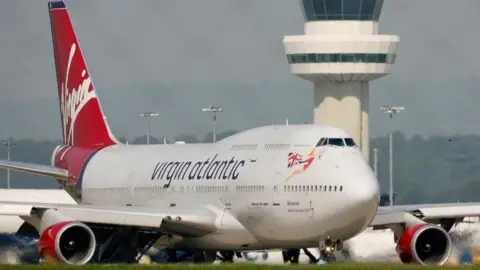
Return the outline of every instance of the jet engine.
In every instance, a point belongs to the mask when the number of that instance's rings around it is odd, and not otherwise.
[[[51,226],[44,230],[40,236],[38,244],[42,258],[47,262],[52,263],[64,263],[76,265],[82,265],[88,263],[91,259],[95,251],[96,241],[95,236],[91,229],[83,223],[71,221],[61,222]]]
[[[431,224],[420,224],[409,227],[405,230],[399,238],[396,249],[398,255],[403,263],[419,263],[423,265],[432,264],[443,265],[448,259],[452,250],[452,242],[448,233],[441,227]]]

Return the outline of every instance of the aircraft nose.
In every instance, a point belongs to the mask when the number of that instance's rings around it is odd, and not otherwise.
[[[357,196],[356,196],[359,203],[368,203],[373,201],[376,203],[380,202],[379,201],[379,187],[378,183],[373,181],[368,181],[372,183],[367,183],[358,188],[356,192],[357,192]]]
[[[354,201],[354,203],[365,210],[369,210],[376,211],[376,208],[378,205],[380,197],[380,191],[378,182],[375,175],[371,175],[367,174],[368,175],[356,179],[357,184],[355,188],[351,192],[351,197]]]

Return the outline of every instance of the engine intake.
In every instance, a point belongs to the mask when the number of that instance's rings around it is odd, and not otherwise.
[[[430,264],[444,265],[449,258],[452,250],[452,242],[448,233],[441,227],[431,224],[419,224],[407,228],[400,237],[397,243],[396,251],[403,263],[410,263],[415,262],[423,265]]]
[[[91,259],[95,251],[96,242],[94,234],[90,228],[83,223],[70,221],[55,224],[44,230],[40,237],[39,242],[40,253],[44,260],[51,263],[64,263],[76,265],[82,265],[88,263]]]

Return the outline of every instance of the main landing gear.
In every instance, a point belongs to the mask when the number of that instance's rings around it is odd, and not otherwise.
[[[300,249],[287,249],[282,251],[282,255],[284,263],[288,263],[289,262],[292,264],[298,264],[299,262]],[[304,250],[306,250],[305,248]]]
[[[229,251],[221,251],[217,252],[213,251],[208,251],[204,252],[200,251],[182,251],[168,248],[159,252],[159,255],[162,254],[161,257],[152,257],[152,261],[154,261],[157,263],[212,263],[212,264],[216,261],[220,261],[220,263],[233,263],[234,259],[234,255],[241,259],[241,254],[237,252]]]
[[[215,260],[215,252],[199,252],[201,251],[191,252],[192,251],[186,252],[180,251],[173,249],[169,249],[169,248],[162,251],[165,253],[165,258],[164,263],[180,263],[184,262],[193,263],[213,263]]]
[[[136,229],[127,227],[127,228],[118,229],[112,232],[103,232],[98,229],[96,238],[100,240],[95,253],[92,259],[92,263],[137,263],[142,260],[143,255],[147,252],[160,237],[160,233],[143,232]]]

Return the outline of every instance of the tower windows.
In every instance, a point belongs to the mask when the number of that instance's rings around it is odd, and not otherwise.
[[[381,9],[383,4],[383,0],[302,0],[302,6],[304,17],[306,21],[338,20],[378,21],[380,16]]]
[[[318,63],[373,63],[394,64],[396,58],[396,54],[378,54],[356,53],[357,54],[349,53],[327,54],[321,54],[309,53],[307,54],[291,54],[287,55],[287,59],[289,64],[295,64]]]

